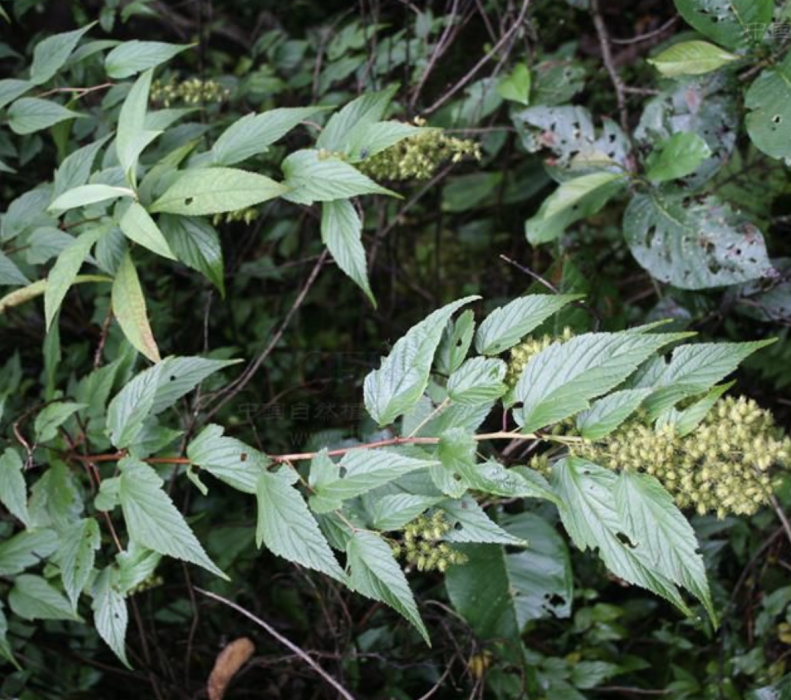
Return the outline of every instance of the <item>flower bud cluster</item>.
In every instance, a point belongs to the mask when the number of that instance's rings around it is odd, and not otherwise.
[[[513,388],[517,383],[525,367],[531,358],[548,347],[553,343],[558,342],[565,342],[573,337],[573,333],[570,328],[566,327],[560,336],[545,335],[539,338],[528,337],[519,344],[511,349],[506,373],[505,382],[509,388]]]
[[[202,80],[198,78],[192,78],[185,81],[178,81],[173,77],[167,84],[157,80],[151,85],[150,96],[152,102],[161,103],[166,109],[174,104],[179,103],[190,105],[196,105],[208,103],[220,103],[228,99],[231,93],[219,83],[213,80]]]
[[[392,548],[396,557],[404,555],[406,562],[413,565],[420,571],[426,571],[437,570],[444,573],[449,566],[467,563],[467,556],[452,548],[445,542],[440,541],[451,528],[442,511],[435,511],[430,517],[420,516],[405,526],[403,534],[403,541]]]
[[[376,180],[384,181],[407,180],[413,179],[424,180],[431,178],[439,166],[446,162],[459,163],[466,157],[477,160],[481,159],[480,145],[474,141],[447,136],[439,129],[429,128],[407,138],[360,163],[358,167],[363,173]],[[414,124],[421,127],[425,125],[425,120],[415,117]]]
[[[153,574],[145,579],[129,590],[129,594],[133,595],[141,593],[163,585],[164,579],[161,575]]]
[[[771,412],[761,408],[752,399],[727,397],[720,400],[696,429],[684,437],[679,436],[670,425],[655,429],[636,420],[630,421],[602,441],[594,443],[578,443],[571,447],[571,452],[613,470],[638,470],[655,476],[674,497],[680,508],[694,508],[700,515],[714,511],[720,519],[728,514],[751,515],[767,502],[779,485],[779,478],[770,471],[772,467],[788,467],[791,460],[791,440],[776,427]]]
[[[248,225],[259,216],[259,210],[253,207],[252,207],[215,215],[213,217],[212,222],[215,227],[223,223],[233,223],[242,221]]]

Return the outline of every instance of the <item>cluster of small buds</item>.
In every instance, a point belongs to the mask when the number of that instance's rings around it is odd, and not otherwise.
[[[439,166],[446,162],[459,163],[466,157],[476,160],[482,159],[480,145],[475,141],[446,136],[440,129],[427,129],[407,138],[360,163],[357,168],[374,179],[383,181],[424,180],[431,178]],[[420,127],[425,126],[425,120],[415,117],[414,124]]]
[[[674,497],[680,508],[694,508],[701,515],[711,511],[723,519],[727,514],[752,515],[767,502],[781,480],[770,472],[772,467],[788,467],[791,460],[791,439],[775,426],[771,411],[760,408],[752,399],[727,397],[718,402],[699,426],[688,435],[681,437],[669,426],[655,429],[636,420],[627,423],[603,441],[594,443],[578,443],[570,447],[573,453],[613,470],[638,470],[655,476]]]
[[[233,223],[242,221],[248,225],[259,216],[259,210],[253,207],[252,207],[214,215],[212,221],[214,226],[218,226],[222,223]]]
[[[405,526],[403,533],[403,541],[393,546],[393,552],[396,557],[404,556],[407,563],[413,565],[420,571],[426,571],[437,570],[444,573],[449,566],[463,564],[467,561],[466,555],[452,548],[445,542],[440,541],[451,528],[442,511],[435,511],[430,517],[420,516]]]
[[[129,590],[130,595],[138,594],[152,589],[159,586],[163,585],[165,579],[160,575],[152,575]]]
[[[528,337],[519,344],[511,349],[506,373],[505,382],[508,387],[513,388],[517,383],[525,367],[531,358],[548,347],[555,342],[565,342],[573,337],[573,333],[570,328],[566,327],[560,336],[545,335],[539,338]]]
[[[196,105],[210,103],[220,103],[228,99],[231,93],[219,83],[213,80],[202,80],[198,78],[192,78],[185,81],[178,81],[173,77],[167,84],[157,80],[151,85],[150,96],[151,102],[160,103],[166,108],[178,103],[190,105]]]
[[[540,453],[542,454],[534,454],[528,462],[528,467],[547,478],[549,478],[551,474],[551,464],[546,454]]]

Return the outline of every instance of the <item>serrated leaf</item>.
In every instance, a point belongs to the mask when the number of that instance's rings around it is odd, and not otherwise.
[[[788,161],[791,157],[791,141],[788,137],[788,131],[791,124],[791,53],[779,66],[762,72],[750,87],[745,96],[745,106],[749,111],[746,116],[745,121],[748,133],[753,143],[763,152],[772,157]]]
[[[282,476],[276,473],[262,472],[258,478],[257,488],[258,516],[256,530],[256,540],[259,547],[263,544],[275,554],[291,561],[326,574],[344,583],[346,577],[320,530],[316,521],[300,493]]]
[[[659,569],[647,546],[639,541],[616,508],[615,493],[618,477],[615,473],[585,460],[577,458],[567,458],[553,466],[552,483],[563,503],[560,509],[561,520],[572,539],[581,550],[598,550],[601,558],[612,573],[628,582],[648,589],[672,603],[687,615],[692,614],[673,581],[665,571],[665,566]]]
[[[460,404],[475,405],[486,403],[495,400],[504,394],[507,388],[504,382],[507,366],[502,360],[494,358],[474,357],[465,362],[448,378],[447,389],[450,399]]]
[[[57,213],[63,212],[75,208],[113,200],[122,197],[134,197],[134,191],[128,188],[99,184],[80,185],[64,192],[53,201],[47,210]]]
[[[105,68],[109,77],[116,79],[123,79],[145,70],[155,67],[170,60],[178,54],[195,45],[180,45],[154,41],[129,40],[122,43],[109,52],[105,59]]]
[[[624,215],[623,225],[625,238],[636,260],[656,278],[683,289],[700,289],[741,283],[774,274],[761,232],[743,216],[733,211],[728,204],[710,196],[703,199],[689,198],[683,193],[673,194],[639,194],[632,199]]]
[[[38,565],[58,549],[58,540],[56,534],[51,529],[40,529],[38,530],[25,530],[11,537],[0,544],[0,576],[11,576],[19,573],[32,566]]]
[[[125,599],[116,587],[117,572],[107,566],[99,575],[94,585],[93,594],[94,598],[92,606],[96,630],[125,666],[131,668],[126,656],[125,639],[128,622],[128,612]]]
[[[236,121],[222,133],[212,147],[211,156],[213,164],[223,166],[233,165],[268,150],[268,146],[277,141],[300,123],[318,113],[332,108],[330,107],[312,106],[301,108],[280,108],[269,110],[260,114],[249,114]]]
[[[126,179],[134,189],[137,181],[136,174],[139,157],[142,152],[161,132],[155,131],[148,131],[144,129],[152,75],[152,69],[141,74],[132,87],[122,105],[119,115],[116,136],[116,153]]]
[[[99,151],[109,139],[111,135],[106,135],[96,141],[74,151],[63,160],[55,173],[51,196],[55,200],[65,193],[86,184],[90,176],[93,164]],[[49,208],[54,207],[52,203]]]
[[[34,426],[37,443],[44,443],[49,441],[56,437],[58,428],[69,418],[75,413],[86,406],[86,404],[71,402],[63,402],[57,401],[47,405],[37,414]]]
[[[21,98],[12,103],[8,111],[9,125],[12,131],[19,135],[27,135],[48,128],[68,119],[74,119],[83,115],[68,109],[55,102],[38,98]]]
[[[658,426],[667,425],[672,425],[676,435],[683,437],[690,434],[697,428],[720,398],[736,382],[730,382],[723,385],[713,387],[705,396],[684,409],[679,410],[673,407],[668,409],[660,415],[657,422]]]
[[[112,290],[112,304],[113,312],[127,340],[140,352],[153,362],[159,362],[161,357],[149,323],[145,300],[136,270],[128,251],[124,256],[119,267],[114,280]]]
[[[607,436],[635,412],[646,397],[651,394],[652,389],[626,389],[620,391],[616,391],[598,400],[588,410],[584,411],[577,416],[576,425],[582,437],[588,440],[598,440]]]
[[[27,504],[27,493],[24,475],[24,464],[20,456],[14,449],[7,448],[0,457],[0,503],[27,527],[31,524]],[[0,555],[0,563],[3,559]]]
[[[393,121],[384,121],[363,124],[358,128],[353,129],[345,139],[345,153],[350,163],[363,161],[404,140],[426,130],[408,123]]]
[[[95,551],[100,547],[100,534],[98,522],[93,517],[80,520],[64,529],[60,534],[60,546],[58,552],[58,562],[60,567],[63,584],[73,609],[76,611],[79,597],[86,585],[92,573],[95,559]]]
[[[362,242],[362,223],[352,203],[346,199],[335,201],[327,201],[322,204],[321,232],[322,240],[332,255],[339,268],[361,288],[376,309],[376,301],[369,284],[365,251]]]
[[[559,345],[554,344],[531,358],[523,371],[515,390],[515,398],[523,404],[521,410],[522,430],[528,433],[569,417],[588,408],[590,400],[607,393],[624,381],[644,361],[662,347],[687,336],[683,333],[652,334],[623,332],[619,333],[594,333],[577,336]]]
[[[570,225],[597,212],[616,194],[627,184],[627,178],[622,174],[607,172],[595,172],[563,182],[542,204],[537,214],[525,222],[525,231],[528,241],[534,245],[549,242],[558,239]]]
[[[373,525],[376,529],[384,531],[401,529],[405,525],[420,515],[429,508],[443,501],[444,497],[428,496],[405,493],[382,496],[376,500],[371,513]]]
[[[473,469],[467,470],[464,474],[468,482],[470,489],[488,494],[500,496],[506,498],[540,498],[557,503],[557,499],[551,490],[548,483],[537,473],[525,467],[516,467],[508,469],[496,461],[490,460],[485,462],[475,464]]]
[[[528,542],[509,533],[488,517],[482,507],[470,496],[465,496],[462,500],[445,501],[441,507],[446,516],[451,528],[445,536],[446,541],[457,543],[476,543],[499,544],[515,546],[529,546]]]
[[[655,183],[663,182],[684,177],[696,171],[704,160],[712,155],[711,149],[703,138],[694,132],[679,132],[669,138],[658,143],[646,161],[646,176]]]
[[[365,596],[388,605],[398,612],[418,630],[426,643],[430,646],[430,639],[417,607],[406,577],[394,557],[390,546],[379,536],[374,533],[360,530],[352,535],[347,546],[347,563],[350,573],[349,585],[352,589]]]
[[[432,480],[438,489],[443,493],[453,498],[459,498],[465,493],[469,485],[466,475],[475,470],[477,444],[472,433],[460,427],[446,429],[442,434],[435,456],[440,460],[440,464],[430,468],[429,472]]]
[[[163,482],[153,468],[131,457],[127,457],[118,462],[121,473],[119,495],[129,538],[150,550],[195,564],[220,577],[227,579],[226,575],[212,562],[178,510],[162,487]]]
[[[459,308],[479,297],[471,296],[449,304],[434,312],[407,332],[405,336],[398,340],[387,357],[382,360],[380,367],[367,375],[364,385],[364,398],[367,411],[379,425],[387,425],[412,408],[419,400],[427,386],[435,352],[442,336],[443,329],[452,315]]]
[[[156,223],[145,209],[138,202],[132,202],[120,220],[119,225],[122,232],[126,237],[157,254],[172,260],[177,259]]]
[[[159,199],[149,208],[150,212],[160,212],[189,215],[201,215],[221,213],[247,208],[285,194],[289,188],[262,175],[233,168],[216,167],[192,169],[183,171]]]
[[[316,146],[331,151],[346,151],[349,143],[354,136],[355,131],[363,128],[367,125],[381,120],[398,87],[392,86],[384,90],[377,92],[369,92],[351,101],[338,112],[332,115],[317,139]]]
[[[615,487],[615,504],[620,517],[627,527],[630,540],[637,548],[643,548],[647,559],[653,562],[656,569],[678,585],[690,591],[703,604],[716,627],[717,619],[710,593],[704,564],[693,529],[674,503],[672,497],[653,476],[630,471],[622,471],[619,475]]]
[[[769,27],[772,20],[774,4],[772,0],[730,0],[723,2],[716,0],[675,0],[676,8],[686,21],[701,33],[719,44],[732,49],[760,40],[763,34]]]
[[[66,62],[84,34],[97,24],[93,22],[84,27],[68,32],[53,35],[48,37],[37,44],[34,50],[33,60],[30,70],[30,81],[35,85],[40,85],[50,80]]]
[[[470,309],[461,313],[457,320],[448,322],[438,350],[435,362],[437,371],[448,376],[459,368],[464,361],[469,351],[475,331],[474,313]]]
[[[514,346],[547,319],[570,303],[583,297],[580,295],[549,295],[535,294],[519,298],[491,312],[481,324],[476,335],[476,348],[479,353],[486,355],[497,355]]]
[[[282,162],[281,167],[285,177],[284,184],[289,189],[282,194],[283,198],[294,203],[309,205],[315,202],[329,202],[367,194],[384,194],[401,198],[395,193],[379,185],[350,164],[335,156],[312,149],[304,149],[291,154]]]
[[[237,439],[223,436],[224,429],[219,425],[209,424],[187,445],[187,455],[192,464],[197,465],[217,478],[244,493],[255,494],[259,475],[271,462],[265,455]]]
[[[73,611],[67,599],[42,577],[28,574],[22,574],[16,578],[8,597],[9,605],[15,614],[27,620],[80,620],[79,616]]]
[[[223,298],[225,294],[223,254],[219,234],[209,222],[199,217],[180,216],[164,214],[159,219],[160,229],[171,249],[179,260],[189,267],[201,273],[219,290]]]
[[[686,75],[700,75],[714,71],[734,61],[738,61],[741,57],[724,50],[713,44],[703,41],[696,40],[676,43],[663,51],[653,59],[648,59],[648,63],[652,64],[664,77],[676,77]]]
[[[326,512],[339,507],[342,501],[354,498],[386,484],[404,475],[419,469],[426,469],[439,463],[435,460],[417,459],[397,453],[384,450],[359,450],[347,453],[336,466],[337,470],[335,478],[324,478],[314,482],[314,494],[320,500],[316,501],[311,497],[311,505],[316,512]]]

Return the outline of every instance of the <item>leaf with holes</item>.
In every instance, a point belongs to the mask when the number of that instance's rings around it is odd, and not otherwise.
[[[745,121],[751,140],[761,151],[774,158],[791,160],[791,140],[788,135],[791,124],[791,53],[780,65],[770,70],[763,71],[750,87],[745,97],[745,105],[749,111]]]
[[[730,49],[741,47],[760,41],[772,21],[774,6],[773,0],[675,0],[676,8],[686,21],[705,36]]]
[[[657,279],[683,289],[701,289],[741,283],[763,277],[773,277],[776,273],[769,260],[763,236],[759,230],[743,216],[733,211],[729,205],[712,196],[700,200],[681,194],[664,194],[656,192],[650,194],[639,194],[632,199],[624,215],[623,225],[625,238],[636,260]]]

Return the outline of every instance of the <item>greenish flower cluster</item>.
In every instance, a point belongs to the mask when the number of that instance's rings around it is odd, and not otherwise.
[[[752,399],[727,397],[718,402],[699,426],[688,435],[680,437],[670,425],[656,429],[637,420],[629,421],[601,442],[575,444],[570,448],[572,453],[614,470],[639,470],[655,476],[674,497],[680,508],[694,508],[700,515],[714,511],[720,519],[728,514],[751,515],[767,502],[779,485],[779,478],[771,473],[772,467],[788,467],[791,456],[791,440],[776,427],[771,411],[760,408]]]
[[[259,210],[253,207],[228,212],[223,214],[218,214],[214,215],[212,221],[214,226],[218,226],[222,223],[233,223],[242,221],[248,225],[259,216]]]
[[[378,181],[423,180],[431,178],[439,166],[446,162],[458,163],[465,157],[481,160],[481,153],[479,144],[471,140],[448,137],[440,129],[431,129],[424,130],[372,156],[357,166],[363,173]],[[417,118],[413,121],[416,126],[424,126],[425,120]]]
[[[152,589],[160,586],[164,584],[164,578],[160,575],[153,574],[129,590],[129,595],[135,595]]]
[[[403,542],[394,546],[393,551],[396,557],[404,555],[407,563],[414,565],[420,571],[426,571],[437,570],[444,573],[449,566],[467,563],[467,556],[452,548],[445,542],[439,541],[451,528],[442,511],[435,511],[430,517],[420,516],[405,526],[403,534]]]
[[[172,77],[169,82],[156,81],[151,85],[150,96],[152,102],[161,103],[166,109],[174,104],[179,103],[190,105],[196,105],[210,103],[221,103],[230,97],[230,91],[214,80],[202,80],[198,78],[192,78],[181,82]]]
[[[545,335],[538,338],[529,337],[511,349],[505,379],[505,383],[509,388],[513,388],[517,383],[525,367],[531,358],[548,347],[555,342],[564,342],[573,337],[573,333],[570,328],[566,327],[560,336]]]

